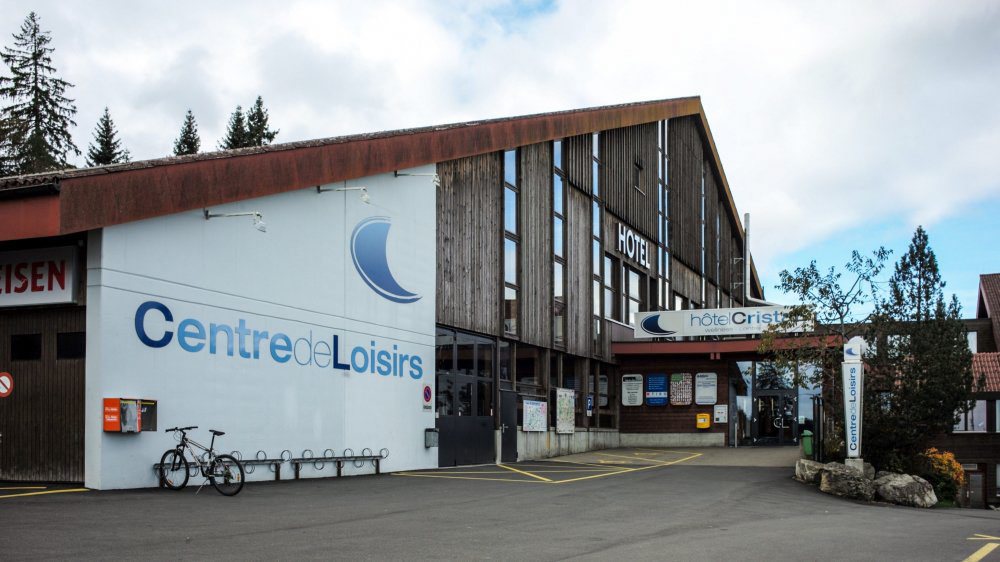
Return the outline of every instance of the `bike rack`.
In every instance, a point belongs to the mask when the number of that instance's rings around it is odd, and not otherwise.
[[[360,468],[369,462],[374,466],[376,475],[381,474],[381,461],[387,459],[390,451],[386,448],[381,448],[377,455],[369,448],[362,449],[361,454],[355,454],[354,449],[346,448],[340,456],[332,449],[325,449],[322,456],[318,456],[310,449],[305,449],[300,457],[294,457],[289,450],[283,450],[278,457],[268,457],[265,451],[259,450],[253,459],[244,459],[242,453],[234,450],[230,453],[243,467],[247,474],[252,474],[257,466],[263,465],[268,466],[275,475],[275,481],[281,480],[281,466],[287,462],[291,464],[294,470],[294,476],[296,480],[300,479],[301,467],[310,463],[318,470],[322,470],[328,463],[336,466],[336,477],[342,476],[344,465],[351,461],[356,468]],[[195,478],[198,474],[198,466],[191,466],[188,473]],[[160,462],[152,465],[155,474],[159,474]]]
[[[375,469],[375,475],[381,474],[380,467],[381,461],[387,458],[390,451],[386,448],[381,449],[377,455],[368,448],[363,449],[360,455],[354,453],[353,449],[347,448],[342,455],[336,455],[334,450],[326,449],[322,457],[316,457],[312,450],[306,448],[300,457],[289,459],[294,469],[294,478],[299,480],[302,465],[311,464],[318,470],[323,469],[328,462],[336,465],[336,477],[342,476],[343,469],[345,462],[352,462],[356,468],[360,468],[367,462],[371,462]]]

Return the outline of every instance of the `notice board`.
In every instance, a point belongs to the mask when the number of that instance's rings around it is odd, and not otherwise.
[[[648,406],[666,406],[668,395],[667,378],[666,374],[649,374],[646,378],[647,383],[645,396],[646,402]]]
[[[571,389],[556,388],[556,432],[562,434],[572,434],[575,430],[575,391]]]
[[[693,395],[693,379],[691,373],[677,373],[671,375],[670,382],[670,404],[677,406],[687,406],[692,403]]]
[[[548,427],[547,412],[547,403],[542,401],[523,400],[523,417],[522,430],[528,432],[542,432],[547,431]]]
[[[714,405],[717,401],[717,375],[714,373],[698,373],[695,378],[695,403],[699,405]]]
[[[623,406],[641,406],[643,403],[643,375],[639,374],[627,374],[622,376],[622,393],[621,402]]]

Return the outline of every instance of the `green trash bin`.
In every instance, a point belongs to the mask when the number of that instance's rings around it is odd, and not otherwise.
[[[811,458],[813,455],[813,433],[809,430],[804,430],[801,435],[801,441],[803,450],[803,454],[808,458]]]

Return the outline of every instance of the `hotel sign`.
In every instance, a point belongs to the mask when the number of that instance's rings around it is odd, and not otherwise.
[[[633,327],[635,338],[752,335],[763,333],[768,327],[775,326],[787,320],[792,308],[780,306],[754,307],[651,312],[636,314],[636,323]],[[813,321],[801,321],[780,331],[788,333],[811,331],[813,327]]]
[[[617,237],[617,251],[647,269],[651,267],[649,259],[650,250],[648,242],[633,230],[618,222]]]

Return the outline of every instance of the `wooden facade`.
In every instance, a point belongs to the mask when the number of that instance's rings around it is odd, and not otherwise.
[[[85,306],[60,306],[43,308],[3,310],[0,314],[0,360],[13,377],[14,385],[10,396],[0,399],[0,480],[51,482],[82,482],[84,475],[84,426],[85,354],[72,353],[67,356],[59,352],[60,340],[68,335],[78,338],[86,331]],[[40,354],[19,358],[14,355],[15,337],[37,338],[40,343]]]
[[[599,136],[600,140],[601,179],[600,192],[606,211],[622,219],[636,231],[653,241],[657,240],[657,161],[658,155],[657,122],[602,132]]]

